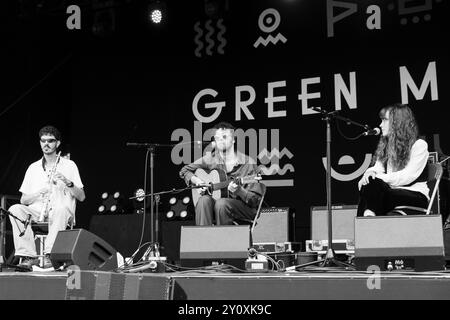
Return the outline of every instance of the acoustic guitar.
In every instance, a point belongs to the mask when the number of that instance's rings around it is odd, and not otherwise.
[[[201,179],[206,183],[200,186],[206,188],[206,193],[212,196],[216,200],[222,198],[226,198],[228,195],[228,186],[232,181],[238,185],[245,185],[245,184],[258,182],[262,179],[260,174],[255,174],[242,177],[227,179],[225,172],[221,170],[214,169],[208,172],[200,168],[195,171],[195,175]],[[196,189],[192,189],[192,197],[194,206],[197,204],[198,200],[202,195]]]

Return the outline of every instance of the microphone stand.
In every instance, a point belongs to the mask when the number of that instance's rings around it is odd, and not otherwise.
[[[335,253],[333,247],[332,220],[331,190],[331,127],[330,122],[332,118],[335,118],[344,121],[348,124],[353,124],[362,127],[367,130],[370,128],[366,125],[363,125],[347,118],[337,115],[337,111],[328,112],[319,108],[311,108],[322,114],[322,120],[326,121],[326,154],[327,158],[326,179],[327,210],[328,216],[327,222],[328,228],[328,246],[325,259],[311,262],[295,266],[295,270],[308,266],[318,264],[322,267],[326,267],[339,266],[354,269],[356,268],[351,264],[340,261],[335,258]]]
[[[156,150],[156,148],[162,147],[171,148],[177,146],[177,145],[192,144],[194,143],[200,145],[209,144],[212,142],[196,141],[188,141],[190,142],[178,143],[167,144],[151,143],[141,143],[129,142],[125,144],[131,147],[146,148],[150,155],[150,193],[145,195],[144,198],[143,216],[145,220],[146,210],[146,206],[145,199],[150,196],[151,205],[150,206],[150,242],[151,244],[148,249],[144,256],[150,255],[151,256],[159,257],[159,248],[158,239],[159,235],[158,228],[158,212],[154,213],[154,200],[156,195],[162,194],[163,193],[154,194],[154,161]],[[145,185],[145,192],[147,192],[147,189]],[[133,197],[129,199],[139,198],[137,197]],[[145,179],[146,182],[146,176]]]
[[[22,223],[25,227],[24,231],[18,236],[22,236],[24,233],[28,224],[27,220],[23,220],[17,217],[13,214],[7,210],[0,207],[0,272],[2,272],[3,266],[5,263],[4,251],[6,227],[5,222],[5,217],[9,215],[18,221]]]

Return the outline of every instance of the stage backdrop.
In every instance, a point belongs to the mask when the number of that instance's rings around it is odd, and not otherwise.
[[[178,174],[182,166],[200,157],[205,149],[185,142],[201,140],[210,141],[210,128],[219,121],[227,121],[238,127],[239,146],[255,159],[261,166],[268,189],[266,206],[292,206],[296,212],[297,241],[310,239],[310,207],[326,205],[326,124],[312,108],[319,107],[373,128],[381,122],[378,116],[380,108],[395,102],[408,103],[416,114],[423,137],[428,141],[430,151],[437,151],[441,155],[450,153],[448,128],[449,82],[449,54],[444,33],[448,3],[441,1],[330,1],[193,1],[167,4],[169,14],[166,23],[156,28],[142,28],[144,23],[132,18],[130,13],[116,12],[116,34],[111,38],[100,39],[86,35],[89,24],[85,21],[78,35],[65,31],[73,41],[70,78],[71,87],[70,146],[71,157],[78,163],[87,194],[87,201],[78,207],[79,223],[86,225],[99,206],[101,193],[119,191],[128,196],[144,183],[146,150],[127,147],[126,142],[169,143],[184,143],[173,148],[163,147],[155,149],[154,178],[155,192],[185,187]],[[379,137],[365,136],[355,139],[364,129],[345,122],[332,120],[331,127],[332,204],[358,204],[357,181],[369,165]],[[216,11],[210,4],[219,3]]]

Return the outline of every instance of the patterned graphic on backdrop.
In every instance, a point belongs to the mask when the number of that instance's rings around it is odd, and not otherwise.
[[[270,8],[265,10],[261,13],[259,17],[258,22],[259,29],[263,32],[268,34],[266,38],[260,36],[255,42],[253,46],[256,48],[260,45],[267,46],[270,42],[274,45],[281,41],[286,44],[287,40],[281,33],[277,33],[274,37],[271,33],[275,31],[279,26],[281,21],[281,17],[279,13],[276,9]]]
[[[397,10],[400,17],[400,25],[407,25],[411,17],[411,21],[415,24],[420,22],[421,18],[418,14],[423,13],[422,17],[423,21],[430,21],[432,17],[431,12],[433,9],[433,0],[424,0],[420,1],[414,0],[398,0],[398,5],[397,3],[398,10]],[[388,10],[392,11],[395,10],[396,5],[394,1],[388,5]],[[442,0],[434,0],[438,3],[442,2]]]
[[[280,144],[286,144],[286,138],[281,139],[282,134],[281,129],[250,128],[245,130],[241,129],[236,130],[238,150],[248,155],[254,160],[259,162],[262,172],[271,178],[265,181],[268,186],[276,186],[281,187],[294,185],[294,180],[291,176],[295,171],[292,160],[295,154]],[[212,123],[217,120],[224,110],[231,103],[217,91],[211,88],[204,88],[195,94],[192,101],[192,115],[195,117],[193,135],[189,129],[183,128],[176,129],[172,132],[171,141],[178,142],[171,155],[172,163],[176,165],[187,164],[202,157],[206,152],[211,151],[211,145],[203,149],[198,145],[192,149],[193,141],[211,141],[213,134],[210,129],[203,132],[202,125]],[[398,66],[399,86],[401,90],[401,102],[407,104],[411,95],[417,101],[428,99],[427,92],[430,92],[429,99],[436,102],[439,98],[438,93],[437,70],[436,61],[430,61],[424,74],[413,77],[408,70],[407,66]],[[347,85],[340,74],[334,74],[335,86],[335,111],[341,110],[343,105],[341,99],[345,100],[345,105],[350,109],[358,109],[357,100],[357,71],[349,73],[349,84]],[[255,103],[256,91],[253,85],[235,86],[234,108],[235,112],[234,124],[238,127],[243,117],[254,121],[255,117],[252,111]],[[357,179],[370,166],[371,154],[365,154],[363,163],[359,167],[353,157],[349,155],[345,155],[340,158],[338,164],[340,168],[336,170],[332,168],[332,177],[337,180],[345,182]],[[288,110],[284,109],[287,105],[278,104],[275,110],[275,103],[287,102],[287,97],[282,95],[274,95],[274,89],[286,87],[288,82],[284,81],[267,82],[268,93],[264,100],[267,105],[267,118],[288,118]],[[301,103],[301,114],[305,116],[317,114],[308,104],[308,100],[315,100],[321,97],[320,92],[309,92],[306,84],[320,83],[320,77],[306,79],[302,79],[301,92],[298,96]],[[352,169],[355,165],[354,172],[341,174],[343,166]],[[280,166],[280,159],[291,161]],[[326,159],[322,158],[325,167]]]
[[[369,168],[371,162],[372,156],[371,154],[365,154],[365,159],[361,166],[351,173],[349,174],[343,174],[337,171],[331,166],[331,177],[337,180],[345,182],[346,181],[351,181],[358,178],[360,176]],[[338,164],[340,166],[352,166],[356,164],[356,163],[353,157],[349,155],[344,155],[339,159]],[[327,158],[323,156],[322,161],[325,171],[327,166]]]
[[[196,22],[194,25],[194,30],[196,33],[194,40],[196,47],[194,52],[196,57],[202,58],[203,48],[206,55],[211,56],[216,52],[219,54],[224,55],[225,53],[224,49],[227,44],[227,40],[223,37],[226,32],[226,27],[223,23],[223,19],[218,19],[216,22],[210,19],[205,22],[203,27],[201,21]],[[216,42],[214,37],[216,33]]]
[[[281,168],[280,163],[281,158],[287,158],[290,160],[294,157],[293,153],[286,148],[280,148],[280,129],[254,129],[252,128],[245,130],[238,128],[235,133],[237,138],[237,150],[247,155],[254,161],[258,162],[263,175],[265,175],[264,182],[267,186],[274,187],[294,186],[294,179],[289,175],[295,171],[292,163],[285,163]],[[208,145],[202,149],[200,144],[192,143],[194,141],[210,141],[214,134],[214,130],[210,129],[203,131],[203,123],[199,121],[194,121],[193,135],[188,129],[182,128],[175,129],[172,133],[171,137],[171,141],[179,143],[172,149],[171,156],[172,163],[176,165],[183,165],[188,164],[198,159],[212,150],[212,144]]]
[[[387,4],[387,10],[391,13],[397,13],[400,19],[400,24],[404,26],[408,24],[410,20],[414,25],[422,21],[426,23],[432,19],[431,13],[433,9],[433,0],[397,0]],[[327,33],[328,37],[334,37],[335,33],[334,28],[336,23],[358,12],[358,2],[353,2],[343,1],[327,0]],[[367,30],[382,29],[382,11],[380,6],[373,4],[364,4],[364,12],[366,20],[366,26]],[[443,0],[434,0],[437,3],[441,3]],[[334,15],[337,10],[338,14]]]

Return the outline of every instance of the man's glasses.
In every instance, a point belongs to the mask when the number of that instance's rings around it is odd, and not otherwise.
[[[49,143],[53,143],[57,141],[56,139],[40,139],[41,144],[42,143],[47,143],[45,142]]]
[[[214,138],[216,141],[221,139],[225,140],[229,137],[231,137],[231,135],[220,135],[222,136],[217,135],[215,136],[214,137]]]

